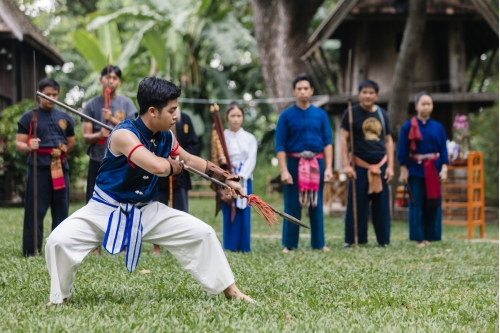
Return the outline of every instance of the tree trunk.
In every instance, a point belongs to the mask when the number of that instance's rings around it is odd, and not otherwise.
[[[388,104],[388,110],[391,124],[394,129],[399,130],[404,121],[406,120],[408,107],[408,101],[411,89],[411,85],[417,56],[419,51],[421,42],[423,38],[425,28],[426,10],[426,0],[411,0],[409,8],[409,16],[406,24],[398,58],[396,63],[395,72],[392,84],[391,93]],[[394,133],[397,139],[398,133]]]
[[[295,76],[305,71],[304,63],[300,59],[300,53],[307,41],[311,21],[317,10],[324,0],[250,0],[253,10],[255,34],[261,60],[263,73],[270,96],[274,98],[292,97],[292,82]],[[279,112],[291,104],[290,102],[274,102],[274,108]]]
[[[392,127],[395,147],[395,152],[397,149],[397,144],[400,128],[407,118],[408,106],[408,101],[411,90],[411,85],[417,57],[423,37],[425,29],[426,11],[426,0],[409,0],[409,16],[406,23],[403,37],[392,83],[391,94],[389,98],[388,107],[389,116]],[[394,164],[395,168],[395,179],[392,183],[392,198],[395,199],[397,186],[398,184],[397,179],[399,176],[399,165],[396,160]]]

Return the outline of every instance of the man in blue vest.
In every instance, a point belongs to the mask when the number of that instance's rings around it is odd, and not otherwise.
[[[92,198],[87,205],[70,216],[55,229],[47,240],[46,251],[47,266],[51,277],[50,305],[64,303],[70,300],[77,268],[88,253],[100,244],[111,254],[119,253],[127,246],[125,262],[127,268],[131,273],[137,266],[143,241],[163,246],[175,256],[183,267],[196,279],[207,293],[214,294],[223,292],[227,298],[237,298],[252,302],[251,298],[239,291],[234,282],[234,277],[214,229],[193,216],[152,200],[158,195],[157,184],[158,178],[181,174],[183,163],[224,182],[232,188],[226,195],[236,197],[236,191],[242,191],[238,176],[233,175],[200,158],[186,152],[175,139],[170,129],[176,122],[177,99],[182,91],[172,83],[159,78],[151,77],[142,80],[138,89],[137,98],[140,109],[140,116],[133,120],[128,119],[117,125],[109,137],[106,147],[106,153],[98,174]],[[171,156],[179,156],[177,161]]]

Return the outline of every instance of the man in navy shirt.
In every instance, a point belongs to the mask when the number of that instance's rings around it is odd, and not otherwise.
[[[394,174],[393,168],[394,152],[391,128],[387,112],[379,107],[375,103],[378,97],[379,86],[375,81],[367,80],[360,83],[358,96],[360,103],[352,108],[353,122],[354,155],[352,157],[355,167],[351,167],[348,152],[349,131],[348,110],[343,113],[341,129],[341,149],[344,172],[349,179],[356,178],[357,221],[359,244],[367,244],[368,213],[371,205],[372,219],[379,247],[389,244],[390,238],[390,206],[388,185],[392,179]],[[352,200],[352,181],[349,185],[348,201],[345,219],[345,241],[344,248],[349,248],[354,242],[354,230]]]
[[[281,173],[281,179],[284,184],[284,200],[285,212],[299,219],[301,218],[301,209],[303,205],[308,205],[311,229],[311,248],[320,250],[330,251],[325,245],[324,236],[323,211],[323,183],[332,180],[332,161],[333,157],[332,140],[332,133],[328,116],[325,111],[311,104],[310,99],[314,92],[311,78],[305,74],[299,74],[293,82],[293,92],[296,99],[296,103],[282,112],[279,118],[276,130],[276,151]],[[287,253],[298,247],[299,233],[299,227],[285,220],[284,219],[282,237],[283,252]]]
[[[18,131],[16,137],[16,149],[23,153],[29,153],[28,162],[28,176],[25,197],[25,207],[23,237],[23,256],[35,256],[34,233],[34,201],[33,156],[32,151],[37,150],[37,236],[38,253],[41,253],[43,236],[43,221],[48,208],[51,207],[52,225],[52,230],[56,228],[62,221],[68,217],[69,201],[69,181],[68,164],[65,155],[73,150],[75,142],[74,121],[67,113],[56,109],[54,103],[41,98],[37,113],[37,138],[33,138],[33,110],[28,111],[22,115],[18,123]],[[60,88],[59,84],[54,79],[46,78],[39,81],[38,90],[48,96],[57,100]]]

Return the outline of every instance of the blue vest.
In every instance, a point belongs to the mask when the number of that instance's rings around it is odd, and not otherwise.
[[[99,188],[114,198],[121,203],[146,203],[152,200],[158,195],[157,186],[158,177],[137,166],[133,167],[127,162],[127,156],[123,155],[116,156],[110,151],[109,146],[110,139],[108,142],[105,156],[99,169],[96,184]],[[155,134],[148,129],[140,117],[133,120],[126,120],[118,124],[110,135],[109,140],[115,131],[125,129],[130,131],[136,135],[144,146],[147,149],[157,156],[167,158],[172,148],[173,139],[173,135],[171,131],[165,132],[158,132]]]

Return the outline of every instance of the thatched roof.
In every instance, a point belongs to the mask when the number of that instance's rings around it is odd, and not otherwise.
[[[65,62],[49,42],[35,26],[31,22],[27,16],[20,10],[14,0],[0,0],[0,39],[16,39],[19,41],[24,41],[37,50],[45,55],[57,65],[61,65]]]

